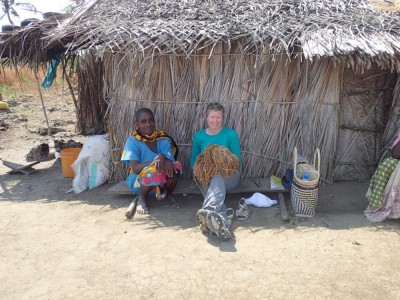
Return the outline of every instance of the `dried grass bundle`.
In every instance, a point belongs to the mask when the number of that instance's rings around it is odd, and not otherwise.
[[[231,176],[235,173],[238,168],[238,164],[239,164],[237,156],[232,153],[225,147],[213,144],[207,147],[204,152],[197,157],[193,170],[194,175],[202,184],[207,186],[213,176],[217,175],[221,175],[227,178]]]

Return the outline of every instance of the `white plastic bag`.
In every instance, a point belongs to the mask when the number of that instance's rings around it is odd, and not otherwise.
[[[110,160],[109,149],[109,138],[107,133],[103,135],[97,135],[88,137],[83,144],[82,149],[77,159],[71,166],[75,172],[75,176],[72,183],[74,192],[79,193],[87,189],[87,188],[92,189],[105,183],[108,181],[110,175],[109,164]]]
[[[258,207],[269,207],[274,205],[277,204],[277,200],[273,200],[266,196],[266,195],[256,192],[249,198],[245,199],[245,203],[247,204],[251,204]]]

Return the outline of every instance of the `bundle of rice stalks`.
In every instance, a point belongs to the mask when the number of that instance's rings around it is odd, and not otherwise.
[[[196,179],[201,183],[206,186],[208,185],[212,177],[216,175],[220,175],[226,178],[232,176],[238,168],[238,164],[239,164],[237,156],[233,154],[230,150],[225,147],[213,144],[211,144],[206,148],[204,152],[197,157],[193,170],[193,173]]]

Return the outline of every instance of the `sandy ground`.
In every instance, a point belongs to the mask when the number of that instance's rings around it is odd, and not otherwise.
[[[176,209],[162,202],[150,204],[151,214],[146,216],[136,215],[132,221],[126,220],[124,214],[131,200],[129,196],[115,196],[107,194],[108,184],[80,194],[66,193],[71,187],[72,180],[62,176],[60,159],[56,159],[34,166],[41,171],[31,175],[7,174],[8,168],[0,164],[0,299],[251,299],[400,299],[399,221],[388,221],[374,225],[364,218],[363,211],[367,204],[364,197],[369,182],[342,182],[321,186],[316,217],[309,219],[292,218],[290,223],[282,223],[279,207],[254,208],[250,218],[244,222],[234,221],[234,240],[223,242],[206,237],[199,232],[195,214],[203,199],[197,196],[181,196],[185,207]],[[8,125],[6,131],[0,131],[0,158],[22,163],[27,152],[39,142],[51,142],[54,138],[40,135],[31,130],[44,124],[42,114],[25,115],[30,104],[29,99],[11,108],[11,112],[0,115]],[[63,120],[74,117],[71,105],[56,103],[48,117],[53,120]],[[65,136],[79,140],[85,137],[74,136],[73,125],[61,122],[66,132]],[[236,207],[239,198],[251,196],[245,194],[228,197],[228,206]]]

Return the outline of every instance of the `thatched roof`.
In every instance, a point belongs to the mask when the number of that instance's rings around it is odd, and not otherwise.
[[[8,32],[0,32],[0,56],[2,59],[2,64],[12,63],[28,64],[32,66],[45,62],[65,52],[65,50],[61,43],[56,43],[51,46],[53,47],[45,47],[49,45],[46,39],[53,30],[62,22],[66,19],[71,18],[72,14],[54,14],[41,21],[34,21],[29,24],[28,25],[16,30]]]
[[[390,60],[392,66],[400,70],[399,58],[400,54],[400,14],[374,10],[369,2],[365,0],[204,0],[153,0],[121,0],[117,3],[109,0],[89,0],[75,13],[73,18],[55,31],[52,37],[52,42],[63,39],[71,42],[64,45],[73,49],[92,48],[100,44],[114,51],[144,53],[148,55],[167,54],[190,55],[208,46],[212,47],[219,43],[230,45],[235,42],[239,42],[244,53],[279,55],[283,53],[292,57],[300,52],[307,59],[352,55],[356,63],[365,55],[377,61]]]
[[[76,10],[73,17],[64,22],[65,14],[61,19],[41,21],[12,33],[0,33],[0,57],[8,57],[20,62],[42,62],[60,53],[91,48],[101,45],[115,52],[143,53],[147,55],[170,54],[190,56],[203,49],[211,49],[212,56],[215,44],[222,43],[227,44],[227,50],[234,43],[239,43],[243,53],[262,55],[278,55],[285,54],[291,57],[301,54],[305,59],[312,59],[323,57],[345,58],[346,63],[353,66],[359,64],[369,67],[372,62],[376,62],[382,66],[400,70],[400,1],[366,0],[207,0],[164,1],[122,0],[117,3],[109,0],[89,0]]]

